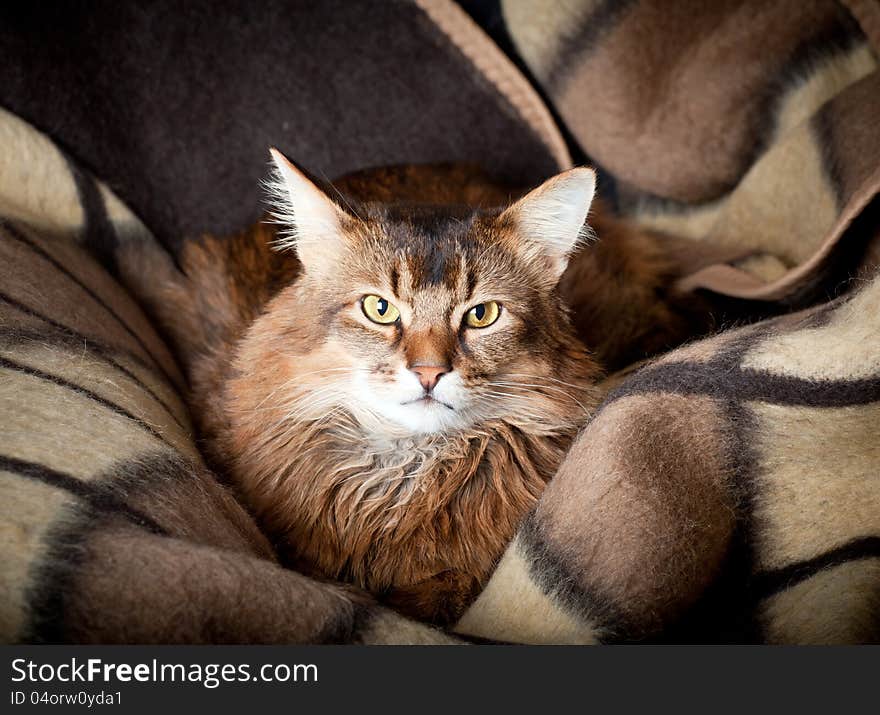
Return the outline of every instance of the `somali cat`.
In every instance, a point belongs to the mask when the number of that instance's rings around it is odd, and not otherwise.
[[[264,222],[230,239],[205,238],[187,243],[181,262],[185,278],[165,291],[161,316],[189,372],[192,403],[208,453],[274,539],[284,562],[304,572],[357,583],[408,614],[443,625],[456,619],[480,589],[521,520],[534,505],[598,400],[601,371],[570,320],[568,304],[578,306],[580,333],[611,356],[620,344],[648,343],[680,330],[680,317],[657,297],[673,273],[659,243],[599,215],[592,223],[609,228],[604,242],[585,247],[586,220],[596,186],[594,171],[582,167],[563,172],[510,205],[509,192],[468,167],[399,168],[362,173],[336,183],[336,198],[322,191],[274,150],[277,230]]]

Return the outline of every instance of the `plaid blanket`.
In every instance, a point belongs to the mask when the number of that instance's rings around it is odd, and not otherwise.
[[[0,70],[0,210],[0,640],[31,642],[296,642],[451,643],[457,638],[401,618],[350,587],[313,581],[280,567],[253,521],[204,466],[183,400],[183,378],[149,320],[150,303],[186,235],[237,230],[256,218],[264,145],[274,142],[311,168],[336,174],[370,164],[470,159],[513,181],[531,184],[575,159],[599,165],[601,190],[618,211],[653,229],[757,252],[737,264],[713,266],[685,278],[680,286],[771,318],[736,327],[671,352],[619,378],[455,632],[492,641],[585,643],[648,640],[812,643],[880,641],[880,455],[876,433],[880,410],[880,107],[880,9],[871,2],[741,3],[583,2],[543,4],[540,19],[520,0],[467,8],[519,65],[518,70],[459,8],[449,3],[424,0],[366,13],[354,2],[311,11],[271,2],[260,19],[229,1],[237,25],[197,2],[179,16],[169,2],[135,13],[108,1],[85,14],[68,5],[3,6],[0,45],[9,61]],[[307,99],[268,89],[308,71]],[[305,43],[299,51],[269,39],[274,27],[290,27]],[[235,56],[247,52],[269,79],[248,85],[256,73]],[[392,49],[374,39],[388,32],[407,41]],[[178,64],[163,64],[162,46],[180,51]],[[251,104],[233,101],[243,85]],[[419,82],[427,68],[437,82]]]

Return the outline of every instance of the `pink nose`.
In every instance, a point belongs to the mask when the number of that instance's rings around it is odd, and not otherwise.
[[[409,369],[417,375],[422,386],[427,391],[431,391],[437,384],[441,376],[450,371],[450,366],[438,366],[434,365],[428,366],[415,365]]]

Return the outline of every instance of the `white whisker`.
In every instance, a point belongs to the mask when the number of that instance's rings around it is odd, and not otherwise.
[[[516,373],[505,373],[505,376],[512,377],[524,377],[533,380],[547,380],[580,390],[587,391],[592,389],[593,385],[579,385],[548,376],[532,374]]]
[[[583,411],[587,411],[587,408],[582,403],[569,393],[562,389],[554,386],[546,385],[539,385],[527,383],[503,382],[494,381],[487,384],[497,387],[504,387],[524,390],[533,394],[540,394],[537,390],[550,390],[564,396],[579,405]]]

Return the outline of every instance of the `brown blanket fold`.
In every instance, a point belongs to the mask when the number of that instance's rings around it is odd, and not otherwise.
[[[164,347],[130,297],[76,244],[5,223],[0,228],[0,501],[3,516],[0,555],[0,640],[34,642],[164,643],[404,642],[447,643],[452,639],[379,608],[368,596],[337,585],[318,583],[277,566],[270,545],[245,512],[205,468],[195,444],[186,408],[172,385],[177,373]]]
[[[834,249],[880,188],[880,75],[877,62],[880,9],[875,3],[852,3],[857,12],[834,0],[763,2],[604,2],[548,3],[539,23],[525,1],[502,0],[502,17],[511,42],[584,151],[611,179],[604,189],[614,194],[622,211],[649,227],[722,245],[754,248],[763,255],[749,258],[736,268],[706,270],[682,285],[754,300],[785,300],[802,306],[817,299],[817,290],[804,291],[804,286],[836,284],[847,279],[859,265],[873,237],[872,226],[859,226],[859,236],[846,236],[845,252]]]
[[[103,12],[13,3],[0,10],[1,78],[0,175],[0,640],[35,642],[272,642],[447,643],[458,639],[402,618],[348,587],[314,581],[280,567],[250,517],[205,468],[181,394],[184,380],[148,318],[150,294],[175,268],[175,251],[188,234],[239,229],[259,215],[265,146],[275,142],[313,170],[332,175],[371,164],[468,159],[513,182],[533,183],[569,162],[569,153],[539,96],[460,9],[448,1],[422,0],[372,13],[348,3],[330,3],[313,12],[280,1],[251,17],[240,3],[227,3],[242,25],[231,39],[222,15],[197,2],[181,12],[161,2],[140,14],[102,2]],[[749,258],[693,273],[680,286],[780,317],[744,326],[729,326],[620,377],[456,631],[490,640],[571,643],[666,641],[823,643],[880,641],[880,454],[876,434],[880,411],[880,78],[880,7],[870,2],[687,2],[586,0],[546,3],[500,0],[497,19],[521,61],[579,146],[600,168],[599,187],[618,209],[644,226],[720,248],[749,249]],[[158,26],[169,44],[148,41]]]

